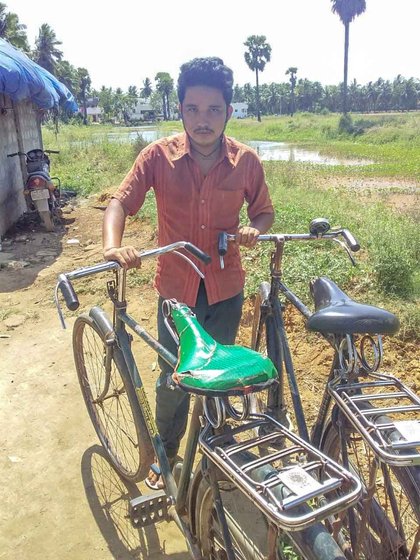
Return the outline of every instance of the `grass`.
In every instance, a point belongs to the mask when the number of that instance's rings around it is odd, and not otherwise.
[[[355,134],[340,133],[338,127],[340,114],[321,115],[306,113],[299,113],[292,118],[288,116],[274,117],[263,117],[261,124],[255,119],[236,120],[231,118],[225,132],[241,141],[258,140],[287,142],[310,148],[315,148],[325,155],[336,156],[343,156],[350,159],[373,160],[374,164],[353,168],[352,173],[362,177],[395,177],[413,180],[420,180],[420,112],[396,114],[356,114],[352,116]],[[348,174],[348,166],[335,166],[333,170],[335,174]],[[174,130],[174,123],[161,123],[168,130]],[[320,173],[328,172],[329,168],[319,166]],[[177,123],[181,131],[182,125]]]
[[[411,215],[401,215],[385,205],[386,193],[379,193],[374,180],[369,191],[364,188],[364,181],[369,178],[382,179],[382,183],[388,185],[395,179],[403,179],[408,186],[395,188],[414,192],[420,169],[419,113],[353,116],[353,127],[361,133],[351,135],[338,133],[339,115],[298,115],[294,117],[264,118],[262,124],[249,118],[245,121],[230,121],[227,133],[241,139],[285,141],[319,149],[325,153],[353,158],[368,158],[376,162],[366,166],[325,166],[288,162],[264,162],[266,175],[276,212],[276,221],[272,231],[304,232],[313,217],[327,217],[331,224],[349,228],[358,238],[363,249],[357,255],[358,267],[352,267],[346,255],[337,245],[325,242],[287,244],[285,256],[285,281],[308,301],[308,281],[317,275],[328,275],[358,299],[388,308],[399,315],[403,324],[402,337],[416,337],[420,326],[420,311],[418,301],[420,289],[419,256],[420,238],[418,226],[419,210],[412,209]],[[43,131],[45,148],[61,150],[59,156],[52,156],[52,174],[60,177],[65,188],[74,188],[83,195],[116,188],[130,168],[143,143],[138,140],[134,145],[113,143],[107,139],[107,134],[123,129],[101,126],[62,126],[57,137],[50,128]],[[254,294],[260,281],[267,278],[270,247],[262,244],[252,252],[244,252],[244,264],[248,273],[247,294]],[[156,213],[153,193],[149,193],[141,211],[133,220],[146,220],[156,227]],[[171,134],[182,123],[162,123],[162,128]],[[358,190],[345,187],[349,183],[361,184]]]

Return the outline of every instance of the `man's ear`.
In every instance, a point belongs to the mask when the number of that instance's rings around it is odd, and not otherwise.
[[[228,121],[230,119],[233,112],[233,109],[232,105],[229,105],[227,108],[227,114],[226,121]]]
[[[178,105],[178,109],[179,113],[181,116],[182,118],[182,105],[180,102]]]

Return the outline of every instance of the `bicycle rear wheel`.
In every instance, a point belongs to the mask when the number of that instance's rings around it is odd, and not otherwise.
[[[418,556],[420,541],[420,467],[395,467],[383,464],[378,470],[372,503],[370,509],[364,506],[363,499],[353,508],[356,534],[359,538],[362,534],[362,540],[358,543],[360,558],[366,560],[415,560]],[[346,430],[346,445],[351,470],[359,477],[363,484],[365,497],[369,483],[369,474],[375,455],[359,434],[348,426]],[[343,463],[339,433],[331,421],[326,428],[321,448],[324,453],[339,463]],[[349,527],[349,517],[347,512],[343,519],[343,529],[339,535],[350,544]],[[347,557],[355,558],[350,550]],[[366,526],[362,521],[366,515]]]
[[[125,361],[121,351],[116,344],[108,345],[100,329],[90,316],[82,315],[76,319],[73,331],[73,347],[75,364],[82,393],[92,422],[99,438],[117,472],[123,477],[134,482],[144,479],[153,460],[153,451],[149,435]]]
[[[240,490],[236,489],[230,482],[220,481],[219,485],[222,497],[226,518],[232,541],[236,560],[263,560],[267,558],[269,553],[269,528],[267,520],[264,516]],[[275,546],[275,560],[345,560],[344,556],[323,526],[318,523],[302,531],[288,534],[282,532],[277,536]],[[198,538],[203,556],[207,560],[225,560],[227,557],[221,529],[215,506],[212,490],[207,480],[203,478],[197,488],[195,503],[195,531]]]

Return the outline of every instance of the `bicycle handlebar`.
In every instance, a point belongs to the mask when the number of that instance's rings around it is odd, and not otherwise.
[[[261,242],[270,241],[276,243],[290,241],[329,239],[335,239],[340,235],[344,238],[346,245],[351,251],[356,252],[360,250],[360,245],[348,229],[336,229],[338,230],[327,231],[318,234],[314,233],[296,234],[262,234],[258,236],[258,241]],[[218,254],[222,257],[226,255],[228,242],[236,240],[236,234],[230,234],[226,232],[220,232],[218,239]]]
[[[57,309],[63,328],[65,328],[65,324],[58,297],[58,290],[60,290],[66,303],[67,308],[72,311],[76,311],[79,306],[79,301],[76,293],[72,285],[71,281],[98,273],[121,269],[121,265],[115,261],[108,261],[95,265],[81,268],[67,273],[63,273],[58,276],[58,280],[55,291],[55,301]],[[142,260],[155,257],[170,252],[174,252],[183,258],[202,276],[202,274],[193,262],[185,255],[177,251],[180,249],[184,249],[206,264],[210,263],[211,257],[189,242],[179,241],[166,246],[138,253],[138,255]]]

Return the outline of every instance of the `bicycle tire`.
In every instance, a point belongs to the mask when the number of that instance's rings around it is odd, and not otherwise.
[[[101,443],[106,451],[113,466],[122,477],[133,482],[139,481],[144,479],[153,460],[154,454],[150,438],[131,378],[122,353],[116,344],[109,346],[105,341],[105,337],[96,323],[90,316],[83,314],[76,319],[73,330],[73,346],[76,369],[81,390],[92,422]],[[109,378],[106,380],[105,361],[108,352],[112,352]]]
[[[419,525],[420,521],[420,467],[395,467],[387,465],[382,465],[390,478],[392,489],[397,499],[398,509],[402,515],[400,527],[394,515],[390,502],[390,498],[385,489],[384,480],[384,470],[378,469],[379,481],[376,485],[376,489],[362,542],[358,544],[361,559],[370,560],[413,560],[417,558],[420,533]],[[346,445],[349,455],[350,468],[361,480],[365,488],[370,463],[373,458],[373,454],[359,434],[346,425]],[[342,464],[339,432],[333,422],[329,421],[325,429],[321,449],[326,455]],[[360,525],[363,503],[363,497],[353,509],[355,513],[356,534],[360,534]],[[341,536],[349,542],[348,521],[348,514],[343,519],[344,528],[341,532]],[[353,553],[349,552],[348,557],[353,558]]]
[[[236,560],[262,560],[267,558],[269,537],[268,532],[268,522],[264,516],[239,489],[233,489],[231,484],[223,481],[220,485],[225,513],[233,544]],[[276,560],[345,560],[344,554],[339,549],[336,543],[322,525],[318,523],[302,531],[290,533],[280,532],[276,544]],[[221,560],[227,558],[210,485],[204,477],[196,487],[195,512],[195,531],[203,557],[207,560]],[[299,545],[298,540],[303,545],[304,553]],[[224,490],[223,484],[231,487]]]

